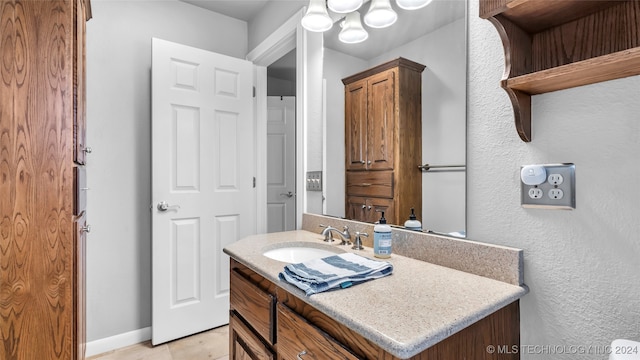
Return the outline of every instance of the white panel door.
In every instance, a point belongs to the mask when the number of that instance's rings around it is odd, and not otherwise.
[[[296,215],[295,211],[296,195],[295,172],[296,168],[295,125],[295,96],[268,96],[267,101],[267,229],[268,233],[283,231],[294,230],[296,226]]]
[[[223,252],[223,246],[255,232],[254,150],[252,85],[253,81],[253,65],[247,61],[153,38],[152,49],[152,309],[152,344],[159,344],[228,323],[229,299],[229,258]]]

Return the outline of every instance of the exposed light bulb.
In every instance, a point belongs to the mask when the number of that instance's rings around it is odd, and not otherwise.
[[[361,24],[360,15],[359,11],[355,11],[347,15],[342,25],[342,29],[339,35],[339,40],[345,43],[353,44],[363,42],[368,38],[368,34]]]
[[[365,24],[371,27],[376,28],[382,28],[390,26],[395,23],[397,19],[397,15],[395,11],[391,8],[390,0],[372,0],[372,3],[367,14],[365,15],[364,20]]]
[[[325,0],[311,0],[307,11],[304,17],[302,18],[301,23],[304,28],[310,31],[317,32],[323,32],[329,30],[333,24],[333,20],[329,16],[325,4]]]
[[[396,4],[401,8],[407,10],[414,10],[419,9],[426,6],[432,2],[434,0],[396,0]]]
[[[350,13],[359,9],[363,5],[363,0],[328,0],[327,5],[330,10],[337,13]]]

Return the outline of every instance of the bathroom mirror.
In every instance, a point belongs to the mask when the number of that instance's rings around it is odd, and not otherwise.
[[[465,215],[466,193],[466,76],[467,72],[466,19],[467,4],[465,0],[435,0],[423,9],[410,11],[399,9],[393,1],[391,2],[398,15],[398,21],[389,28],[381,29],[366,28],[370,37],[361,44],[343,44],[337,39],[340,29],[339,22],[330,30],[324,33],[323,73],[324,83],[324,132],[322,144],[309,136],[307,144],[322,146],[323,169],[306,169],[310,171],[324,170],[322,198],[310,196],[307,211],[340,217],[345,217],[345,179],[344,86],[341,79],[399,57],[403,57],[427,66],[422,74],[422,163],[435,166],[428,171],[422,171],[422,225],[424,230],[464,237],[466,219]],[[401,209],[408,219],[411,209]],[[361,12],[365,13],[368,8],[366,3]]]

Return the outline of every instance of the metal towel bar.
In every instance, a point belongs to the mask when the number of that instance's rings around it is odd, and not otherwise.
[[[463,171],[466,169],[466,165],[435,165],[425,164],[423,165],[418,165],[418,169],[419,169],[423,171],[429,171],[433,169],[438,169],[438,171]]]

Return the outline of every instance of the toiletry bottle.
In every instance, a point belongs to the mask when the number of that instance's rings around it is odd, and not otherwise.
[[[384,216],[384,212],[382,212],[381,217],[378,224],[374,225],[374,256],[380,258],[389,258],[392,251],[391,247],[392,243],[392,236],[391,227],[387,225],[386,220]]]
[[[422,229],[421,223],[416,217],[414,212],[414,208],[411,208],[411,213],[409,219],[404,224],[404,225],[407,230],[412,230],[421,231]]]

